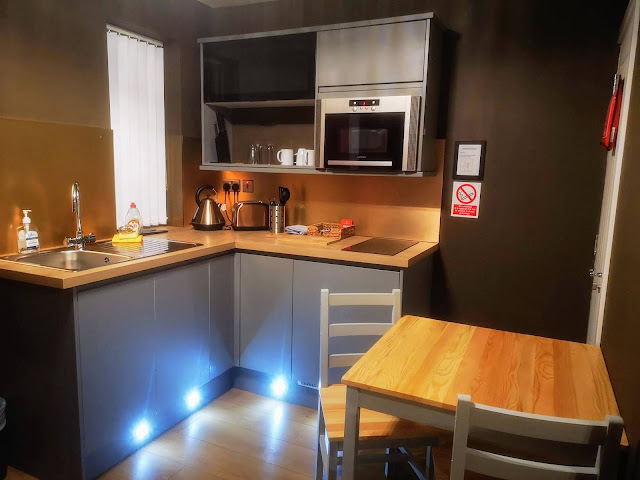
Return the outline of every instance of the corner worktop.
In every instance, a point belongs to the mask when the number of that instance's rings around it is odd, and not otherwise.
[[[12,280],[61,289],[67,289],[138,273],[151,269],[168,266],[217,254],[230,253],[235,250],[269,254],[285,255],[331,261],[399,269],[407,268],[438,250],[438,243],[428,242],[421,242],[393,256],[356,252],[342,251],[346,247],[363,241],[370,237],[356,236],[328,245],[318,243],[313,240],[285,234],[276,235],[263,231],[238,232],[229,230],[217,231],[197,231],[190,227],[167,227],[168,233],[154,235],[150,238],[161,238],[178,241],[199,243],[201,245],[188,249],[77,272],[63,270],[0,260],[0,278]]]

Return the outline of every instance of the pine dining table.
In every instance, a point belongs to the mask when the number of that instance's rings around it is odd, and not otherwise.
[[[355,479],[358,446],[360,409],[364,408],[453,431],[458,394],[469,394],[474,402],[522,412],[586,420],[602,420],[608,415],[620,415],[601,349],[597,346],[405,315],[373,345],[341,379],[347,387],[342,476],[343,480]],[[626,433],[622,435],[622,446],[627,445]]]

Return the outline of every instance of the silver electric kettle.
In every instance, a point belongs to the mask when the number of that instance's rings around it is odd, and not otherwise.
[[[197,207],[191,223],[196,230],[221,230],[225,225],[225,219],[220,209],[220,205],[217,201],[217,191],[210,185],[202,185],[197,191],[195,196]],[[210,194],[208,192],[205,198],[201,200],[200,198],[202,191],[211,190],[215,195],[215,201],[210,198]]]

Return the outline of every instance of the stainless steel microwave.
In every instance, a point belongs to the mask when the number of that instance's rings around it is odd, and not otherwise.
[[[320,100],[320,111],[317,125],[319,144],[320,167],[332,170],[415,171],[417,162],[419,118],[421,96],[394,96],[338,98],[328,98]]]

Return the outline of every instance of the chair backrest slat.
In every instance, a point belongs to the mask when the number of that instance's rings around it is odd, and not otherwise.
[[[335,354],[329,355],[329,368],[346,367],[350,367],[354,365],[364,354],[360,353],[358,354]]]
[[[329,295],[329,307],[340,306],[394,306],[395,298],[393,293],[335,293]]]
[[[571,480],[576,478],[585,479],[597,479],[598,475],[595,467],[578,467],[534,462],[473,449],[468,449],[466,464],[468,470],[484,475],[491,476],[498,475],[500,479],[517,480]]]
[[[389,293],[338,293],[330,294],[327,289],[321,289],[320,325],[320,367],[321,387],[329,386],[328,375],[329,368],[340,367],[350,367],[364,354],[354,352],[329,355],[329,338],[336,337],[363,336],[381,336],[388,331],[401,316],[401,292],[398,288]],[[380,323],[362,322],[329,324],[329,308],[337,306],[343,307],[354,306],[381,306],[392,307],[390,323]]]
[[[392,324],[388,323],[346,323],[342,324],[329,324],[329,337],[352,336],[382,336],[391,328]]]
[[[521,435],[524,431],[527,437],[545,440],[587,445],[603,444],[607,434],[608,425],[606,421],[597,422],[521,413],[477,404],[471,411],[471,424],[476,427],[514,435]]]
[[[473,403],[468,395],[459,395],[455,421],[451,473],[450,480],[463,480],[465,469],[504,480],[525,480],[541,478],[552,480],[592,479],[614,479],[617,473],[619,448],[623,427],[622,418],[609,416],[603,421],[587,421],[530,414],[497,408]],[[478,432],[485,432],[486,437],[492,432],[514,436],[520,446],[528,437],[531,441],[530,453],[535,453],[534,440],[598,447],[598,452],[594,466],[575,466],[527,460],[509,455],[503,455],[468,447],[470,430],[479,436]]]

